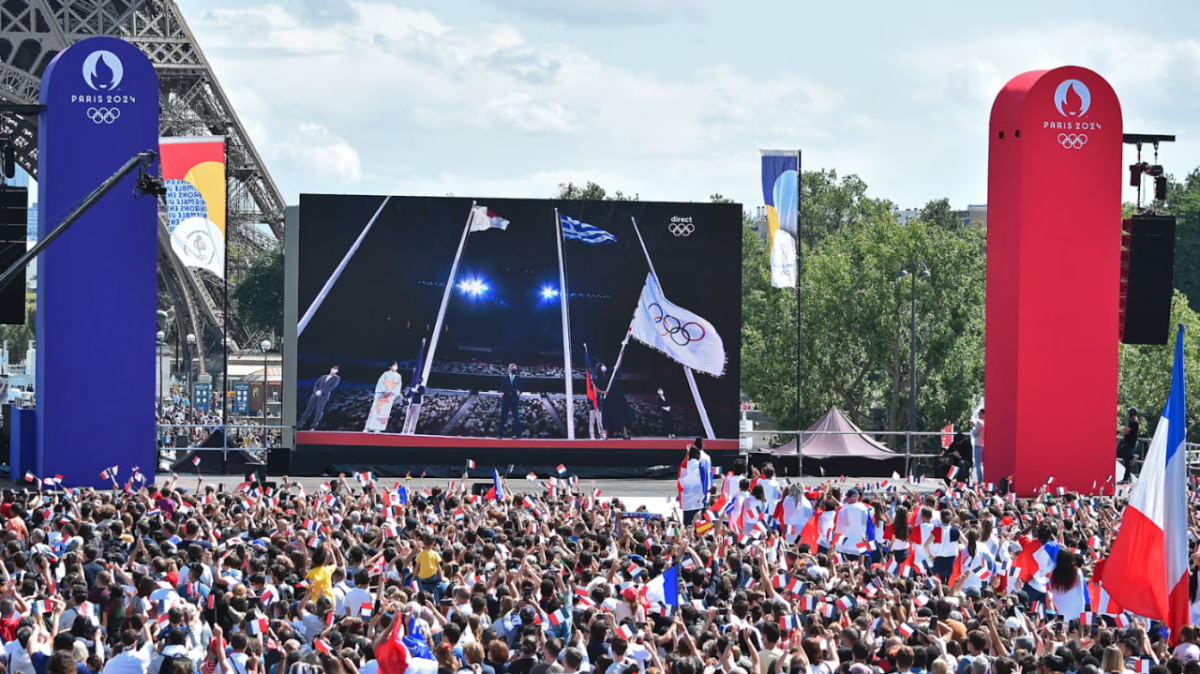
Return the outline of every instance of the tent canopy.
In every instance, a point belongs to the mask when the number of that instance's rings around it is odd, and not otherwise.
[[[846,418],[837,407],[833,407],[801,436],[801,449],[805,457],[853,457],[868,460],[892,459],[900,455],[872,439]],[[770,451],[773,455],[796,455],[796,439]],[[813,431],[834,431],[840,434],[818,434]]]

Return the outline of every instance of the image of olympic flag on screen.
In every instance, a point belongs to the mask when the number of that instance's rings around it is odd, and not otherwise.
[[[305,321],[297,341],[297,431],[507,438],[585,439],[599,437],[667,438],[671,435],[736,438],[739,413],[742,207],[736,204],[330,195],[300,195],[298,239],[298,311]],[[379,383],[399,376],[403,382],[387,391],[389,405],[379,406]],[[688,368],[697,374],[693,393]]]
[[[725,373],[725,351],[721,337],[709,321],[668,301],[664,296],[656,276],[651,272],[647,276],[630,329],[633,338],[669,356],[676,361],[695,370],[719,377]]]

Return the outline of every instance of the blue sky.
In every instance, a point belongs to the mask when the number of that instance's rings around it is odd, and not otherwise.
[[[1092,68],[1109,80],[1122,100],[1126,132],[1176,133],[1182,141],[1164,149],[1161,162],[1178,177],[1200,165],[1200,2],[1171,2],[1142,6],[1099,0],[1082,3],[1023,2],[719,2],[712,0],[444,0],[435,4],[397,0],[178,0],[181,9],[289,204],[305,192],[527,197],[549,197],[559,182],[588,180],[650,200],[703,200],[716,191],[752,207],[761,203],[758,149],[801,147],[805,166],[861,175],[874,195],[908,208],[945,196],[957,207],[986,201],[986,129],[991,102],[1005,81],[1027,70],[1076,65]]]

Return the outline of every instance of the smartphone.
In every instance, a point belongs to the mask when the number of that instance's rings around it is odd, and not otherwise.
[[[933,615],[930,620],[929,626],[929,630],[931,635],[936,635],[936,631],[938,626],[938,615]]]

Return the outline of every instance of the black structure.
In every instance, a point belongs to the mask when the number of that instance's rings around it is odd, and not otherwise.
[[[0,269],[8,268],[26,252],[28,204],[28,192],[27,187],[0,185]],[[25,301],[26,283],[10,284],[0,291],[0,324],[18,325],[26,323]]]
[[[1125,299],[1123,342],[1127,344],[1147,344],[1164,345],[1168,343],[1170,329],[1170,315],[1173,292],[1173,281],[1176,222],[1176,217],[1145,213],[1133,216],[1127,223],[1130,229],[1127,291]]]

